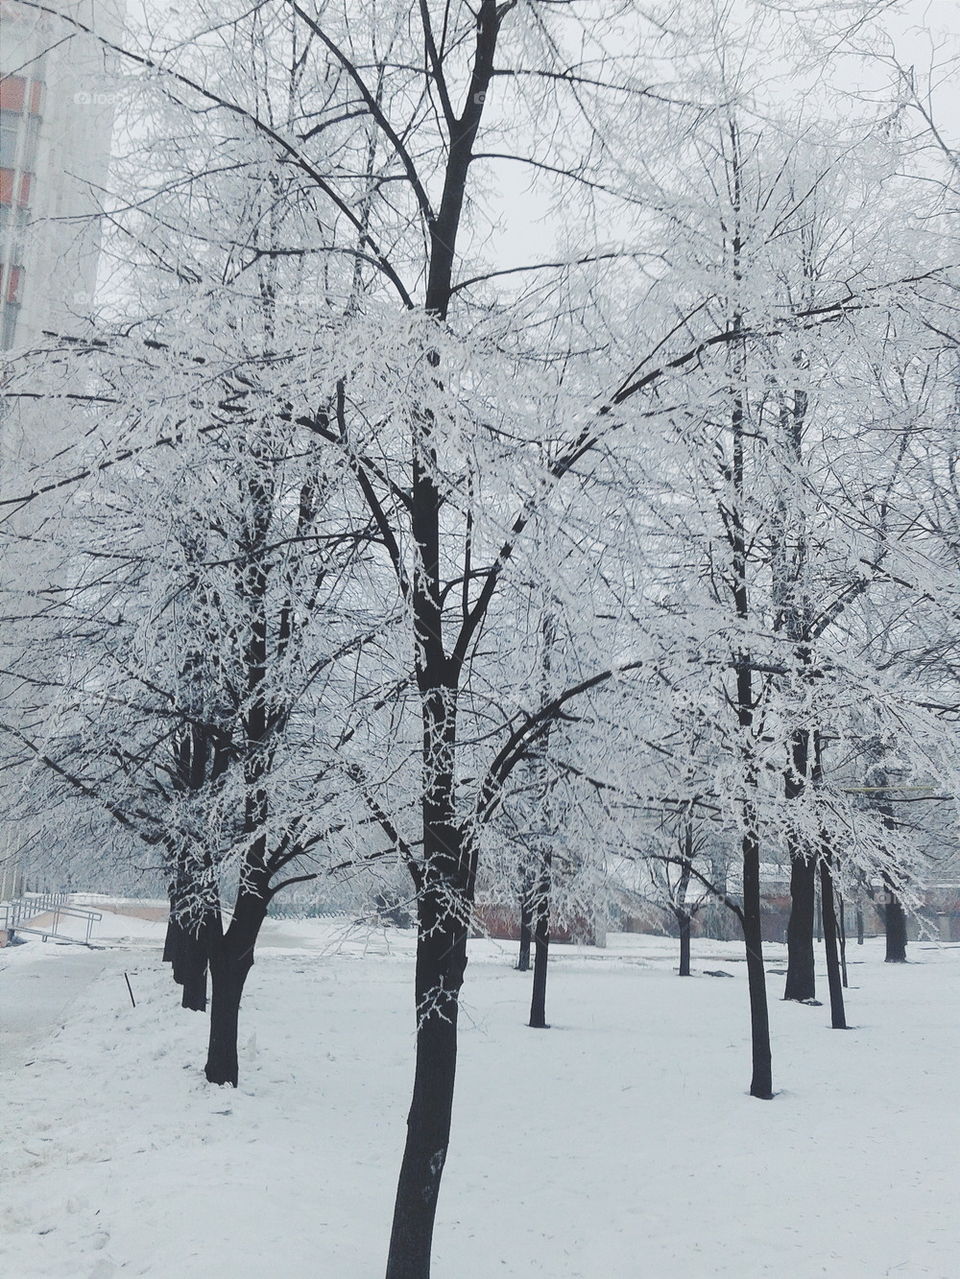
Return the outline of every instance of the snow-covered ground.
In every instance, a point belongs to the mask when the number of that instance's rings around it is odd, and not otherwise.
[[[615,936],[606,951],[556,947],[549,994],[550,1031],[524,1027],[530,979],[512,971],[512,947],[489,941],[472,942],[465,997],[457,1104],[435,1238],[435,1279],[549,1276],[553,1279],[859,1278],[956,1279],[960,1272],[958,1063],[960,1059],[960,947],[913,946],[909,966],[884,966],[879,942],[850,947],[849,1033],[830,1031],[827,1010],[779,1003],[783,977],[770,975],[776,1099],[750,1100],[745,972],[736,943],[694,942],[694,978],[673,975],[674,943],[660,938]],[[0,1132],[0,1273],[20,1279],[111,1279],[122,1275],[188,1279],[374,1279],[382,1273],[412,1069],[412,936],[394,931],[368,934],[331,921],[269,922],[242,1009],[240,1089],[212,1088],[201,1079],[207,1018],[179,1010],[177,991],[160,963],[161,923],[107,912],[96,936],[108,948],[95,952],[38,941],[0,951]],[[783,948],[770,946],[767,969],[783,969]],[[729,971],[734,981],[704,976],[703,969]]]

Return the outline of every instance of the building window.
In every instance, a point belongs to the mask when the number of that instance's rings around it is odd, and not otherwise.
[[[22,76],[13,75],[0,78],[0,110],[14,112],[21,114],[24,110],[25,103],[28,103],[29,114],[36,116],[41,114],[44,84],[37,80],[29,80]]]
[[[19,308],[17,304],[3,303],[0,307],[0,349],[9,350],[14,345]]]
[[[0,168],[0,204],[9,205],[16,205],[22,209],[29,207],[33,175],[29,173],[18,173],[12,168]]]
[[[35,116],[24,116],[17,112],[5,109],[0,111],[0,166],[10,168],[17,167],[27,170],[32,170],[34,166],[39,128],[39,118]],[[22,140],[22,151],[18,156],[18,148]]]
[[[20,124],[21,116],[14,111],[5,109],[0,112],[0,166],[10,168],[17,165],[17,149],[20,130]]]
[[[0,263],[0,278],[3,282],[3,302],[7,304],[18,305],[21,299],[21,288],[23,273],[23,266],[15,265],[8,268],[5,264]]]
[[[13,209],[10,205],[0,203],[0,259],[8,261],[22,262],[27,228],[31,218],[28,209]]]

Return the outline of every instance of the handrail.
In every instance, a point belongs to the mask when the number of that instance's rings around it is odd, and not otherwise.
[[[68,897],[66,893],[29,894],[7,903],[0,903],[0,915],[3,921],[1,927],[12,937],[17,931],[40,935],[45,942],[49,936],[61,941],[90,946],[94,924],[103,918],[100,912],[68,904]],[[60,932],[61,921],[64,917],[86,920],[85,938],[81,939]],[[52,924],[40,928],[31,926],[31,922],[47,915],[53,915]]]

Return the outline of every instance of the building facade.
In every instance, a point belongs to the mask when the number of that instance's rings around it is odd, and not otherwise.
[[[0,0],[0,357],[10,357],[41,342],[45,331],[69,334],[82,333],[96,294],[101,218],[108,176],[116,87],[110,76],[112,57],[98,36],[115,43],[122,37],[122,0],[59,0],[60,11],[91,30],[86,33],[56,14],[43,14],[16,0]],[[24,489],[31,464],[63,447],[62,424],[47,407],[21,400],[0,401],[0,487],[6,498]],[[13,898],[30,885],[30,847],[38,832],[13,816],[18,788],[29,787],[29,776],[6,770],[0,780],[0,900]],[[0,580],[6,600],[19,599],[21,615],[35,605],[25,577],[32,566],[20,549],[24,537],[17,508],[3,511],[0,521]],[[15,692],[0,679],[0,699],[6,719],[17,720]],[[0,390],[6,376],[0,364]],[[0,635],[0,657],[7,639]],[[58,0],[45,0],[48,7],[58,6]]]
[[[97,36],[116,43],[123,27],[120,0],[60,0],[61,11],[97,34],[87,34],[57,16],[41,14],[16,0],[0,0],[0,350],[33,345],[45,330],[69,329],[91,308],[96,290],[101,214],[108,173],[116,84],[111,75],[112,56]]]

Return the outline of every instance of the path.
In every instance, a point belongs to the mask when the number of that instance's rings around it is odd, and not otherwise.
[[[116,952],[38,941],[0,952],[0,1071],[20,1069],[30,1061],[38,1046],[62,1026],[71,1007],[77,999],[108,967],[120,964],[122,957]],[[42,946],[44,953],[36,953]]]

